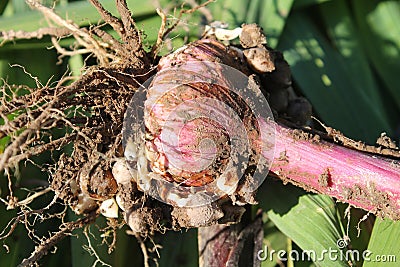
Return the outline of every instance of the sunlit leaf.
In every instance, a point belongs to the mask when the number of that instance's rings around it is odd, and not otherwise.
[[[348,65],[345,60],[319,31],[317,27],[310,18],[300,12],[294,12],[288,19],[287,25],[282,35],[279,45],[279,49],[284,51],[285,58],[290,64],[295,82],[298,84],[301,90],[311,102],[315,110],[322,118],[326,123],[341,130],[347,135],[354,138],[371,142],[383,131],[390,133],[393,132],[384,116],[373,110],[377,107],[371,104],[376,100],[365,97],[365,89],[359,86],[352,81],[354,74]]]
[[[375,266],[385,266],[392,267],[397,266],[400,259],[400,247],[399,243],[400,229],[400,222],[396,222],[389,220],[383,220],[378,218],[373,229],[369,245],[368,246],[368,251],[365,252],[364,267]]]
[[[366,106],[362,110],[369,108],[371,112],[375,113],[375,118],[382,122],[383,130],[390,130],[390,124],[387,118],[388,116],[384,109],[383,98],[380,88],[370,67],[367,55],[364,50],[362,41],[360,41],[358,32],[350,11],[346,1],[342,0],[338,0],[320,5],[321,13],[323,19],[326,24],[327,28],[334,46],[339,52],[346,67],[346,71],[350,79],[348,79],[348,87],[345,91],[353,90],[360,101],[356,101]],[[344,94],[344,90],[340,91]]]
[[[346,260],[339,260],[334,262],[327,257],[323,257],[324,251],[333,250],[340,251],[337,244],[343,239],[344,235],[340,221],[337,216],[337,212],[335,202],[329,196],[311,194],[307,194],[301,189],[288,185],[285,186],[277,182],[273,183],[271,182],[263,186],[259,194],[260,204],[267,213],[269,218],[276,226],[281,231],[295,242],[302,250],[311,251],[310,256],[317,266],[348,266]],[[298,251],[301,257],[302,251]],[[344,246],[343,251],[347,250]]]
[[[396,103],[398,108],[400,108],[400,90],[398,90],[400,63],[400,1],[361,1],[357,0],[353,1],[355,16],[360,27],[360,32],[368,57],[372,62],[375,70],[383,81],[387,88],[389,88],[392,96]]]

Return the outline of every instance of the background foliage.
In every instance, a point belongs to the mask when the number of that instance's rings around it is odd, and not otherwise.
[[[282,51],[292,68],[295,91],[304,95],[311,101],[316,115],[325,123],[343,131],[347,136],[373,143],[382,131],[398,141],[400,132],[400,91],[398,86],[400,69],[400,1],[324,0],[218,0],[209,6],[213,19],[228,22],[231,29],[245,23],[257,22],[263,27],[269,39],[269,45]],[[400,232],[400,223],[379,219],[375,221],[371,214],[367,220],[364,212],[352,208],[350,217],[344,217],[346,207],[325,196],[310,194],[294,187],[267,178],[259,193],[260,206],[264,209],[265,231],[264,243],[270,249],[281,250],[314,250],[318,252],[330,248],[337,249],[337,241],[349,236],[351,240],[349,248],[361,251],[368,249],[375,255],[395,255],[400,262],[400,246],[398,239]],[[80,75],[85,60],[80,56],[64,58],[60,63],[48,37],[4,44],[0,49],[0,77],[9,83],[35,85],[35,81],[15,65],[19,64],[44,84],[54,82],[67,72]],[[197,251],[196,230],[179,233],[169,233],[157,236],[147,243],[161,244],[159,266],[197,266]],[[47,24],[40,14],[30,10],[23,0],[2,0],[0,4],[0,31],[13,30],[33,31]],[[88,243],[81,231],[60,243],[56,252],[47,256],[41,263],[47,266],[89,266],[95,262],[95,257],[81,247]],[[139,266],[143,264],[141,251],[135,239],[124,234],[125,227],[118,234],[117,249],[109,256],[105,245],[94,247],[102,260],[114,266]],[[0,266],[15,266],[33,250],[34,245],[21,226],[10,238],[2,241],[5,246],[0,248]],[[145,43],[151,44],[155,41],[160,22],[151,1],[127,0],[139,27],[146,36]],[[75,1],[61,0],[56,2],[57,13],[83,26],[99,23],[100,18],[95,9],[86,1]],[[28,163],[20,167],[17,183],[21,196],[27,195],[23,188],[31,188],[46,184],[49,175],[32,164]],[[203,14],[199,12],[190,17],[185,17],[185,28],[178,30],[171,35],[173,49],[179,47],[185,38],[193,39],[198,37],[202,30]],[[349,266],[346,260],[317,262],[286,262],[287,266]],[[15,213],[0,205],[0,229],[4,228]],[[44,235],[51,231],[56,231],[54,223],[50,220],[39,225],[38,233]],[[92,226],[91,244],[99,244],[101,239],[97,228]],[[48,154],[33,159],[35,163],[45,165],[52,162]],[[360,266],[380,266],[384,263],[358,261],[354,259],[353,264]],[[3,199],[7,194],[6,179],[0,179],[0,192]],[[276,257],[271,261],[264,261],[261,266],[275,266],[281,264]],[[174,1],[160,0],[161,7],[171,7],[179,3]],[[116,14],[113,1],[102,1],[107,9]],[[52,197],[42,197],[37,205],[41,207],[50,201]],[[0,140],[0,154],[7,143],[7,137]],[[65,46],[71,45],[72,39],[60,42]],[[170,8],[169,18],[172,22],[175,15]],[[384,266],[397,266],[396,263],[385,263]],[[45,0],[46,5],[52,5],[53,1]],[[72,212],[68,218],[74,219]]]

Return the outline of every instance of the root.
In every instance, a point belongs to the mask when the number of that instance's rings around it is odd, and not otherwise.
[[[85,29],[81,28],[72,22],[65,20],[58,15],[51,9],[42,5],[38,2],[33,0],[26,0],[27,4],[32,8],[37,10],[41,12],[47,19],[66,30],[68,30],[80,46],[84,47],[88,50],[95,54],[99,61],[101,65],[107,65],[109,61],[110,57],[105,48],[109,45],[96,39]]]
[[[21,262],[20,266],[30,266],[35,264],[64,238],[70,235],[73,230],[85,227],[94,222],[98,216],[98,207],[104,199],[114,197],[116,191],[115,182],[110,174],[112,165],[116,158],[122,156],[122,126],[126,108],[138,87],[156,72],[156,56],[166,36],[178,25],[182,15],[192,13],[213,1],[209,1],[199,6],[192,4],[193,8],[180,11],[178,19],[171,27],[167,29],[167,16],[160,11],[160,16],[164,16],[157,41],[149,56],[144,50],[142,44],[142,34],[138,29],[125,0],[116,0],[116,6],[121,18],[115,17],[102,6],[98,0],[90,0],[103,18],[104,23],[87,27],[80,27],[76,24],[57,15],[53,9],[49,8],[34,0],[26,0],[30,7],[41,12],[48,22],[48,27],[32,32],[19,32],[9,31],[0,33],[1,45],[19,39],[26,39],[50,37],[53,47],[59,54],[59,58],[80,54],[96,58],[98,65],[85,70],[84,74],[75,81],[68,76],[53,84],[44,84],[24,70],[36,82],[36,88],[17,85],[8,85],[5,81],[0,92],[0,138],[10,138],[9,143],[0,156],[0,172],[5,170],[8,180],[8,197],[0,200],[10,209],[17,209],[18,215],[9,224],[0,235],[0,239],[7,239],[12,235],[18,225],[24,224],[30,238],[37,244],[32,254]],[[12,171],[25,162],[29,162],[48,172],[50,179],[44,182],[49,185],[20,200],[13,194],[16,186]],[[56,217],[62,221],[60,231],[45,237],[38,237],[34,229],[35,223]],[[105,232],[102,240],[108,244],[110,253],[115,246],[118,222],[114,222],[106,228],[99,230]],[[54,198],[49,206],[39,210],[34,210],[29,207],[37,198],[53,192]],[[50,151],[53,162],[47,164],[45,169],[31,158]],[[63,222],[67,207],[84,216],[75,222]],[[83,231],[88,241],[87,249],[96,259],[96,263],[106,264],[99,258],[90,241],[88,227]],[[147,265],[156,260],[148,256],[153,252],[146,249],[143,238],[136,234],[144,254]],[[65,209],[59,214],[51,213],[48,208],[56,202],[65,205]],[[71,48],[63,47],[59,41],[64,38],[72,38],[76,41]],[[104,30],[108,24],[116,31],[120,38],[115,38]],[[156,209],[161,215],[161,208],[148,204],[148,209]],[[89,199],[90,205],[85,206],[82,199]],[[59,138],[55,136],[54,131],[63,132]],[[158,220],[156,229],[169,227],[160,225]]]
[[[103,266],[113,267],[101,260],[99,256],[91,243],[91,240],[89,234],[90,234],[90,230],[89,226],[86,226],[83,232],[85,236],[88,243],[88,245],[85,245],[84,248],[90,255],[95,257],[96,260],[95,261],[92,265],[93,267],[98,265],[96,264],[99,263]]]
[[[2,31],[0,34],[1,41],[0,46],[7,42],[14,41],[18,39],[30,39],[35,38],[40,39],[46,36],[50,36],[54,47],[61,57],[79,54],[93,54],[98,61],[100,66],[108,66],[116,62],[120,64],[129,63],[131,65],[144,67],[150,64],[142,45],[141,35],[137,29],[134,21],[128,8],[125,0],[116,0],[117,8],[121,16],[121,20],[112,15],[96,0],[91,0],[92,3],[107,24],[111,25],[121,38],[123,42],[123,44],[98,26],[92,27],[88,29],[80,27],[71,21],[67,21],[55,13],[53,9],[47,7],[34,0],[26,0],[27,4],[33,9],[40,11],[47,20],[50,25],[50,27],[40,29],[34,32],[14,31]],[[70,51],[62,47],[58,43],[59,39],[67,37],[73,37],[76,43],[74,49]]]
[[[41,28],[36,31],[32,32],[18,31],[9,30],[11,31],[2,31],[0,34],[0,38],[2,38],[2,41],[0,42],[0,46],[2,46],[7,42],[24,39],[41,39],[45,36],[53,36],[59,38],[67,37],[67,36],[71,34],[70,30],[63,28],[58,28],[48,27],[46,28]]]
[[[123,41],[125,45],[121,45],[121,43],[110,35],[100,29],[96,28],[94,32],[102,39],[107,41],[112,46],[112,50],[116,51],[120,58],[130,58],[137,59],[139,63],[142,62],[142,64],[148,65],[147,57],[143,49],[142,44],[141,36],[132,17],[130,10],[128,8],[125,0],[116,0],[117,9],[121,16],[121,20],[115,17],[102,6],[101,3],[96,0],[89,0],[98,11],[106,23],[107,23],[116,31]]]
[[[85,227],[97,218],[97,199],[108,198],[116,193],[111,189],[114,181],[109,178],[110,169],[115,157],[121,157],[121,132],[125,109],[136,89],[154,73],[155,69],[150,66],[150,62],[141,45],[141,37],[132,18],[125,1],[117,1],[117,6],[121,16],[121,20],[111,16],[96,0],[92,1],[103,17],[106,24],[82,29],[70,21],[66,21],[50,9],[33,0],[27,0],[29,5],[43,13],[50,26],[34,32],[2,32],[3,43],[18,39],[41,38],[46,35],[50,36],[54,47],[62,57],[80,54],[89,54],[98,60],[98,66],[86,69],[85,74],[70,84],[71,77],[64,77],[53,86],[45,85],[24,70],[36,83],[37,89],[24,86],[3,84],[0,93],[0,138],[9,137],[9,143],[0,157],[0,172],[5,170],[8,178],[8,197],[0,200],[10,209],[19,209],[19,215],[13,219],[0,235],[0,239],[9,238],[20,223],[24,224],[31,239],[38,244],[30,257],[24,260],[19,266],[31,266],[41,259],[61,240],[70,234],[75,229]],[[49,186],[20,200],[14,194],[15,185],[12,170],[17,169],[20,164],[28,161],[40,168],[31,157],[51,152],[53,162],[41,169],[48,172],[50,177]],[[55,192],[54,202],[64,202],[65,206],[87,215],[78,221],[62,223],[60,231],[43,238],[36,236],[34,226],[37,220],[43,221],[55,217],[64,220],[66,209],[60,214],[51,213],[47,208],[39,210],[33,210],[28,207],[37,198],[50,192]],[[108,23],[118,29],[123,42],[118,41],[101,28]],[[82,204],[79,198],[83,194],[90,195],[93,204],[80,211],[77,207]],[[59,40],[67,37],[75,38],[76,43],[71,50],[61,46]],[[110,226],[113,238],[109,246],[109,253],[114,248],[116,240],[115,227]],[[59,156],[54,156],[52,152],[62,150],[68,146],[72,153],[66,150]],[[93,249],[89,249],[91,254],[96,257],[96,262],[104,264]],[[63,132],[62,137],[55,137],[54,130]],[[83,179],[85,185],[80,184],[82,175],[87,173],[87,180]]]
[[[169,27],[167,27],[167,17],[164,11],[163,11],[159,8],[157,8],[157,12],[159,16],[160,16],[162,21],[161,24],[158,34],[156,42],[151,49],[150,56],[153,60],[154,59],[161,49],[162,44],[167,36],[181,23],[182,16],[186,14],[191,14],[201,9],[204,10],[204,6],[205,7],[209,4],[215,1],[216,0],[209,0],[199,5],[195,5],[194,1],[191,2],[192,8],[190,9],[184,9],[184,7],[185,3],[182,4],[178,16],[176,17],[176,21]]]
[[[31,266],[39,261],[43,256],[47,255],[50,250],[59,243],[59,242],[70,234],[76,229],[84,227],[94,222],[98,215],[96,212],[92,212],[92,213],[83,218],[78,220],[74,222],[70,222],[63,224],[62,229],[58,232],[52,236],[46,239],[42,243],[35,247],[35,249],[31,256],[23,260],[19,266],[20,267]]]

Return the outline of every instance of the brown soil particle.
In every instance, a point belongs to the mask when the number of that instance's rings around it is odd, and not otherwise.
[[[381,133],[381,136],[377,139],[376,143],[381,146],[386,148],[393,149],[398,149],[398,148],[395,142],[391,138],[386,135],[386,133]]]
[[[327,169],[325,169],[324,173],[321,174],[318,178],[318,184],[323,187],[328,187],[330,183],[330,181],[331,177],[330,172],[328,167]]]
[[[275,68],[273,54],[264,47],[258,47],[254,48],[250,48],[243,51],[244,56],[245,56],[248,63],[252,69],[258,73],[262,73],[271,72],[275,70]]]
[[[288,158],[286,150],[281,152],[280,152],[278,160],[280,161],[289,162],[289,158]]]
[[[292,136],[293,140],[302,140],[307,141],[313,138],[313,135],[310,133],[303,131],[299,129],[295,129],[294,131],[293,129]]]
[[[174,207],[171,215],[175,220],[174,224],[178,226],[191,227],[198,227],[199,225],[204,226],[209,226],[217,223],[219,219],[220,219],[225,215],[218,205],[214,204],[215,205],[207,206],[209,205],[203,206],[190,208],[182,207]]]
[[[392,205],[389,196],[385,193],[377,190],[375,185],[372,184],[365,188],[357,185],[352,188],[344,187],[342,190],[343,200],[347,201],[356,200],[360,203],[364,202],[367,203],[374,203],[374,208],[370,211],[380,217],[388,217],[394,220],[399,220],[400,218],[398,211],[394,209],[395,205]]]

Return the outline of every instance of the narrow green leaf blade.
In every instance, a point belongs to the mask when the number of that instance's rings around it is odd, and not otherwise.
[[[160,253],[160,257],[159,262],[160,266],[193,267],[198,266],[198,262],[199,254],[198,256],[197,237],[197,232],[194,228],[184,233],[174,232],[170,231],[161,236],[160,244],[163,248],[159,251]]]
[[[283,234],[274,224],[269,218],[264,224],[264,228],[263,251],[268,253],[268,251],[271,252],[272,250],[277,251],[283,251],[287,249],[288,237]],[[271,256],[261,262],[261,267],[274,267],[283,262],[279,259],[279,255],[277,253],[273,253]]]
[[[368,247],[368,251],[364,252],[366,254],[364,258],[364,267],[370,267],[381,266],[394,267],[399,265],[400,257],[400,245],[399,241],[400,231],[400,221],[395,222],[390,220],[384,220],[380,218],[377,218],[372,233],[370,241]]]
[[[296,9],[301,8],[308,7],[312,5],[317,5],[325,2],[332,1],[330,0],[296,0],[294,3],[293,9],[294,8]]]
[[[340,220],[336,216],[336,207],[334,202],[330,197],[323,195],[306,194],[303,190],[290,185],[284,185],[276,183],[269,183],[265,187],[263,184],[258,197],[262,208],[267,211],[268,217],[273,221],[277,228],[290,238],[302,249],[306,251],[311,251],[310,256],[317,266],[348,266],[346,259],[339,259],[334,262],[326,255],[324,251],[335,250],[340,251],[337,244],[343,237],[342,229]]]
[[[355,16],[360,29],[360,33],[368,55],[373,64],[374,68],[386,86],[390,91],[393,98],[397,104],[397,107],[400,108],[400,91],[398,85],[399,81],[400,59],[400,1],[363,1],[357,0],[353,1]]]
[[[364,44],[359,40],[359,36],[353,21],[349,7],[346,1],[342,0],[336,0],[320,5],[321,17],[324,21],[334,46],[339,52],[346,67],[346,71],[351,78],[348,81],[349,85],[349,89],[356,91],[364,103],[371,108],[371,112],[375,113],[375,117],[379,119],[382,123],[386,125],[386,129],[390,129],[390,123],[388,119],[388,115],[385,111],[381,91],[376,81],[370,68],[367,56],[362,48]]]
[[[369,142],[374,142],[381,132],[386,131],[389,135],[393,132],[387,121],[374,110],[376,107],[371,104],[371,99],[365,97],[364,88],[355,86],[351,81],[355,76],[344,59],[321,34],[315,24],[311,19],[301,12],[293,12],[289,18],[285,29],[279,44],[279,49],[284,51],[285,58],[291,66],[294,79],[298,84],[302,91],[311,102],[315,110],[323,119],[326,123],[344,131],[345,134],[356,139],[360,139]]]

